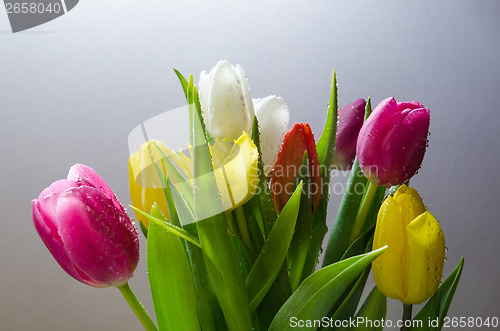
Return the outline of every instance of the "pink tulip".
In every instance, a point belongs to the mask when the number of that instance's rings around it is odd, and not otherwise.
[[[366,103],[364,99],[359,99],[343,107],[338,110],[338,124],[337,129],[335,149],[333,161],[333,167],[342,170],[347,170],[351,168],[356,154],[356,145],[358,134],[363,124]]]
[[[48,188],[42,191],[38,199],[32,200],[32,209],[34,226],[42,240],[53,256],[63,269],[72,277],[81,282],[94,287],[121,286],[127,283],[137,266],[139,257],[139,244],[137,232],[130,218],[106,182],[90,167],[80,164],[76,164],[69,170],[68,179],[56,181]]]
[[[429,110],[416,101],[397,103],[395,99],[391,97],[384,100],[375,108],[360,130],[357,143],[357,156],[359,164],[365,175],[369,180],[379,185],[392,186],[401,184],[415,174],[420,167],[426,150],[430,116]]]

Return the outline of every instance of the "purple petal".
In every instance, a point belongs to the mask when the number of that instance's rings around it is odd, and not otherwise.
[[[358,135],[363,123],[366,103],[364,99],[359,99],[343,107],[338,110],[338,118],[339,116],[337,131],[334,157],[333,160],[333,165],[340,169],[348,170],[352,166],[356,153],[356,147]]]

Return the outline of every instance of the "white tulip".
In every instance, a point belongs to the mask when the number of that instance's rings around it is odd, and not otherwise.
[[[269,96],[267,97],[253,100],[256,116],[259,124],[260,142],[262,156],[262,160],[266,174],[269,173],[276,162],[284,138],[287,132],[290,119],[288,108],[287,106],[281,97],[273,96]]]
[[[232,142],[241,136],[242,132],[244,131],[250,134],[252,128],[254,115],[253,105],[246,77],[243,69],[238,65],[233,67],[228,61],[219,61],[217,64],[208,74],[204,71],[200,74],[199,91],[200,101],[204,119],[208,132],[214,137],[220,140],[226,139]]]

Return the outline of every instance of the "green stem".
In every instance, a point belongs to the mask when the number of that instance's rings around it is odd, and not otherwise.
[[[365,224],[366,219],[372,203],[378,188],[378,185],[368,180],[368,186],[366,189],[359,208],[356,217],[349,241],[351,244],[359,236]]]
[[[406,325],[406,321],[411,321],[412,317],[412,305],[403,303],[403,314],[402,318],[403,320],[403,324],[400,330],[403,331],[409,331],[410,329],[410,327]]]
[[[243,208],[242,206],[235,208],[234,211],[235,216],[237,224],[238,230],[238,231],[244,244],[253,251],[254,251],[254,247],[253,247],[249,232],[248,230],[247,223]]]
[[[118,288],[142,324],[146,331],[158,331],[157,327],[151,319],[139,300],[137,298],[130,287],[128,283]]]

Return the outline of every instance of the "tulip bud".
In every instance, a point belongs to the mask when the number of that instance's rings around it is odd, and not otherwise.
[[[338,121],[336,137],[335,150],[333,160],[333,167],[340,170],[349,170],[352,166],[356,153],[356,145],[359,132],[363,124],[366,103],[364,99],[359,99],[343,107],[338,110]]]
[[[375,108],[360,130],[357,143],[357,160],[366,177],[371,181],[388,187],[398,185],[411,178],[420,167],[426,150],[430,116],[429,110],[416,101],[397,103],[395,99],[391,97],[384,100]]]
[[[253,100],[254,107],[259,126],[260,142],[260,146],[262,154],[262,160],[266,174],[269,174],[277,160],[278,155],[284,138],[287,132],[290,118],[288,108],[284,101],[281,97],[273,96],[269,96],[267,97]]]
[[[139,242],[136,229],[128,215],[106,182],[91,168],[77,163],[69,170],[68,179],[56,181],[48,188],[42,191],[38,198],[32,201],[33,222],[38,233],[44,243],[58,263],[70,276],[83,283],[94,287],[121,286],[127,283],[137,266],[139,257]]]
[[[168,208],[163,188],[163,184],[158,175],[156,164],[161,165],[164,175],[166,172],[163,163],[159,162],[162,158],[156,147],[157,145],[167,156],[172,153],[161,141],[151,140],[141,145],[139,151],[131,155],[129,159],[129,179],[130,193],[132,205],[139,209],[149,213],[155,202],[168,220]],[[149,228],[149,219],[136,212],[135,214],[138,220],[146,230]]]
[[[407,304],[419,304],[431,297],[438,289],[442,274],[445,254],[445,238],[439,223],[432,214],[427,211],[417,191],[403,184],[396,192],[393,197],[389,196],[383,203],[378,214],[373,243],[373,250],[388,245],[388,249],[372,263],[374,278],[378,288],[385,296],[402,301]]]
[[[217,64],[208,74],[204,71],[200,74],[199,91],[200,102],[206,127],[208,131],[211,135],[219,140],[228,139],[226,140],[233,141],[239,137],[243,131],[247,132],[251,132],[254,116],[253,105],[246,77],[242,68],[238,65],[235,67],[226,61],[219,61]]]
[[[314,137],[308,123],[296,123],[285,136],[277,161],[274,167],[271,182],[271,190],[274,197],[274,201],[275,207],[278,212],[282,210],[294,191],[295,182],[298,175],[303,172],[301,169],[304,153],[307,149],[309,171],[311,178],[311,192],[313,212],[316,210],[321,200],[322,186],[322,182],[319,162]]]

